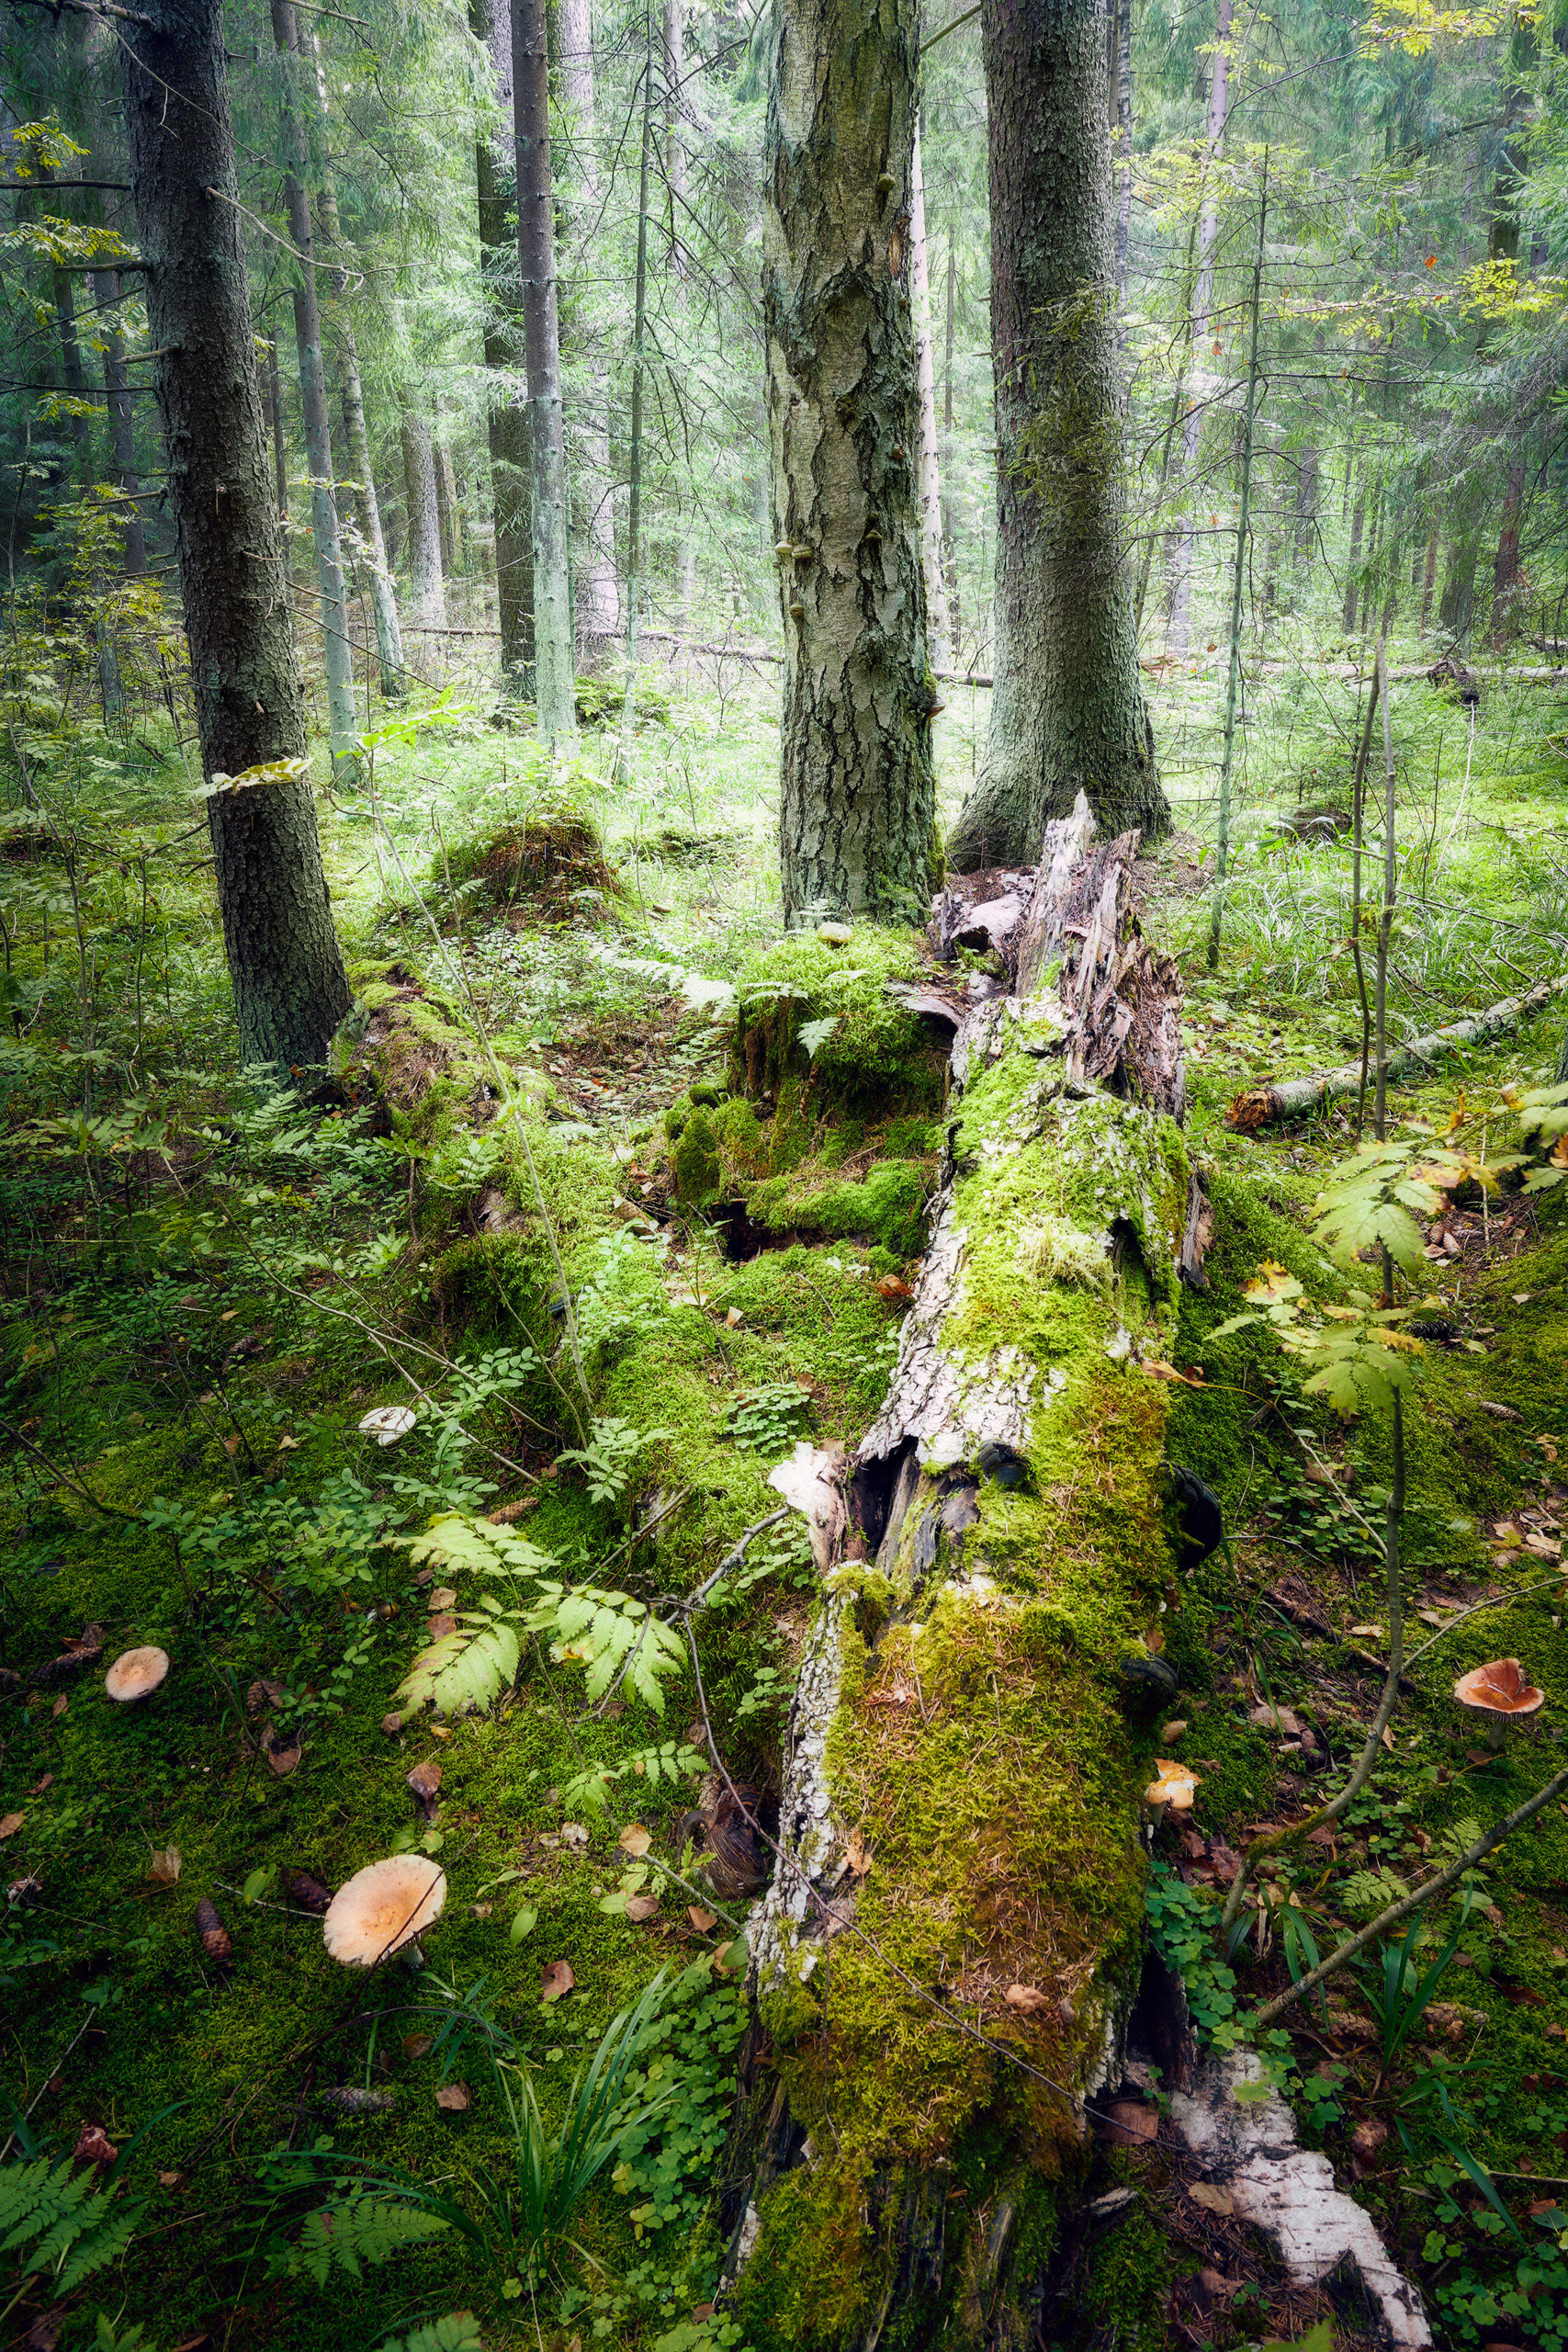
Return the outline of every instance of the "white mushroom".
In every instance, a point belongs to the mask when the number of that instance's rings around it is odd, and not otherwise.
[[[446,1884],[444,1871],[427,1857],[412,1853],[388,1858],[361,1869],[337,1892],[322,1920],[325,1947],[332,1957],[346,1965],[371,1966],[399,1951],[406,1951],[412,1965],[420,1965],[416,1938],[437,1919],[445,1904]]]
[[[105,1681],[105,1692],[111,1700],[123,1703],[137,1702],[149,1696],[161,1686],[169,1673],[170,1660],[166,1651],[153,1645],[131,1649],[118,1656],[107,1670]]]
[[[388,1406],[371,1409],[363,1416],[358,1427],[360,1432],[374,1437],[379,1446],[386,1447],[397,1442],[415,1428],[417,1417],[413,1409],[404,1406]]]

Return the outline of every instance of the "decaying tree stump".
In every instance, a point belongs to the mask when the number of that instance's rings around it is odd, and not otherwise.
[[[1096,847],[1083,797],[1071,818],[1052,824],[1014,957],[1015,981],[965,1014],[953,1048],[945,1184],[888,1398],[847,1473],[847,1524],[807,1646],[791,1719],[777,1867],[752,1933],[757,2005],[731,2168],[734,2293],[749,2342],[760,2347],[1026,2344],[1086,2135],[1085,2106],[1113,2064],[1140,1967],[1144,1868],[1127,1713],[1163,1701],[1160,1613],[1179,1600],[1165,1521],[1162,1456],[1181,1253],[1205,1228],[1182,1139],[1178,972],[1142,940],[1128,896],[1136,832]]]

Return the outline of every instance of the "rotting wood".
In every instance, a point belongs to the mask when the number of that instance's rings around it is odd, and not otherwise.
[[[750,1930],[758,2005],[725,2191],[739,2310],[768,2339],[849,2347],[933,2339],[944,2311],[989,2341],[1024,2341],[1042,2291],[1048,2235],[1021,2220],[1054,2173],[1070,2199],[1092,2098],[1116,2064],[1143,1952],[1142,1858],[1125,1669],[1178,1592],[1162,1510],[1168,1385],[1140,1369],[1169,1353],[1184,1238],[1198,1260],[1202,1219],[1175,1117],[1184,1099],[1178,970],[1143,939],[1130,901],[1136,832],[1097,845],[1082,796],[1072,817],[1050,825],[1012,978],[964,1012],[953,1051],[948,1145],[932,1236],[887,1398],[848,1471],[848,1526],[828,1565],[792,1710],[774,1875]],[[948,2169],[960,2142],[981,2164],[964,2210],[947,2199]],[[817,2291],[831,2271],[833,2309]]]
[[[1247,1132],[1305,1114],[1331,1101],[1356,1095],[1363,1079],[1359,1060],[1302,1077],[1245,1090],[1231,1102],[1225,1122],[1232,1129]],[[1482,1013],[1420,1036],[1390,1052],[1387,1064],[1389,1077],[1439,1060],[1458,1047],[1479,1043],[1537,1013],[1568,988],[1567,975],[1537,983],[1521,996],[1506,999]]]

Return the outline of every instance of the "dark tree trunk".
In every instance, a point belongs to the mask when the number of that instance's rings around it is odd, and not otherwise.
[[[998,500],[993,706],[985,763],[948,847],[956,867],[1028,864],[1049,818],[1066,815],[1082,789],[1102,827],[1161,833],[1170,826],[1141,684],[1123,537],[1122,406],[1116,331],[1110,151],[1105,101],[1106,0],[989,0],[982,19],[990,123],[989,160]]]
[[[54,302],[62,351],[62,380],[74,405],[67,423],[75,453],[78,485],[85,493],[89,490],[93,479],[91,420],[86,413],[87,389],[75,317],[74,294],[70,274],[59,267],[53,271]]]
[[[348,460],[355,477],[383,696],[402,697],[407,687],[395,591],[387,559],[378,498],[371,464],[358,347],[350,312],[348,274],[341,259],[329,274],[335,296],[334,324],[341,400]],[[319,198],[322,232],[330,252],[341,254],[344,244],[334,188],[330,180],[323,182]],[[315,68],[323,113],[326,107],[325,80],[318,51]]]
[[[1118,188],[1115,252],[1116,282],[1119,311],[1125,306],[1130,254],[1130,228],[1133,195],[1133,96],[1131,46],[1132,0],[1115,0],[1113,21],[1114,65],[1114,121],[1118,135]]]
[[[411,407],[402,412],[400,425],[408,526],[407,542],[413,626],[435,635],[423,646],[423,666],[428,672],[439,658],[446,616],[439,520],[439,505],[432,435],[428,420]]]
[[[116,482],[127,500],[122,528],[124,569],[129,576],[141,576],[146,570],[145,536],[138,492],[132,405],[123,334],[114,310],[103,327],[105,387]],[[124,297],[120,272],[110,270],[96,274],[93,282],[97,301],[118,306]],[[104,198],[106,224],[118,232],[119,226],[118,195],[110,190]]]
[[[121,28],[120,46],[135,209],[156,371],[204,775],[238,776],[307,754],[304,698],[293,639],[248,298],[219,0],[145,0],[140,17]],[[319,1064],[350,998],[330,910],[310,786],[302,775],[287,775],[208,800],[219,899],[244,1060],[294,1066]]]
[[[1510,452],[1497,549],[1494,564],[1494,594],[1491,623],[1492,642],[1501,650],[1514,634],[1515,607],[1520,594],[1522,576],[1519,557],[1520,525],[1526,481],[1526,466],[1522,449]]]
[[[503,165],[490,142],[481,138],[476,148],[478,226],[485,294],[483,356],[493,383],[488,407],[487,430],[491,470],[502,680],[517,683],[533,658],[533,558],[531,514],[531,457],[525,392],[525,368],[515,243],[508,234],[506,216],[511,162]],[[513,105],[510,11],[505,0],[473,0],[469,27],[490,53],[502,119],[512,122]]]
[[[784,625],[779,845],[786,914],[820,909],[907,919],[928,899],[934,800],[930,721],[932,701],[918,496],[919,409],[909,259],[919,27],[917,0],[804,0],[782,20],[768,115],[762,285],[774,523]]]
[[[1420,634],[1424,638],[1429,631],[1435,585],[1439,540],[1438,529],[1434,525],[1427,540],[1423,573],[1421,582]]]
[[[526,354],[531,445],[536,695],[538,732],[553,743],[575,728],[575,671],[569,571],[570,512],[559,354],[549,129],[548,59],[543,0],[511,0],[519,259]]]

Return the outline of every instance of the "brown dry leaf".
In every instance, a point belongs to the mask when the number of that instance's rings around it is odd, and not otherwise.
[[[283,1697],[283,1685],[280,1680],[270,1678],[258,1678],[252,1682],[246,1692],[245,1704],[247,1713],[253,1720],[265,1712],[267,1707],[279,1704]]]
[[[402,2037],[402,2047],[407,2056],[415,2061],[428,2053],[434,2045],[434,2036],[425,2033],[412,2032]]]
[[[302,1442],[291,1434],[287,1433],[279,1437],[277,1442],[279,1451],[300,1450]]]
[[[1016,1983],[1008,1988],[1005,1997],[1007,2005],[1022,2014],[1032,2015],[1049,2007],[1048,1996],[1036,1987]]]
[[[911,1286],[897,1275],[886,1275],[879,1280],[875,1286],[878,1295],[886,1300],[900,1300],[911,1298],[914,1295]]]
[[[51,1710],[51,1716],[56,1719],[67,1712],[69,1701],[63,1694],[56,1700]]]
[[[701,1933],[709,1933],[717,1925],[717,1914],[695,1905],[688,1906],[687,1917],[694,1928]]]
[[[172,1885],[178,1881],[182,1865],[182,1858],[178,1849],[172,1845],[163,1849],[154,1849],[152,1854],[146,1874],[149,1880],[163,1885]]]
[[[396,1736],[401,1728],[403,1718],[400,1713],[392,1712],[381,1718],[380,1730],[389,1736]]]
[[[1159,1735],[1162,1744],[1168,1743],[1184,1735],[1188,1728],[1188,1719],[1173,1719],[1163,1726]]]
[[[297,1769],[302,1758],[302,1746],[297,1731],[280,1738],[274,1731],[269,1731],[263,1742],[263,1749],[271,1771],[280,1780],[289,1777]]]
[[[1235,2213],[1235,2206],[1232,2193],[1221,2185],[1200,2181],[1190,2185],[1188,2192],[1192,2200],[1202,2209],[1218,2216],[1227,2217]]]
[[[1379,2119],[1369,2117],[1359,2123],[1352,2134],[1350,2143],[1353,2155],[1364,2165],[1369,2165],[1374,2161],[1389,2135],[1389,2126]]]
[[[467,2086],[460,2083],[449,2083],[439,2087],[435,2094],[435,2102],[438,2108],[448,2112],[460,2112],[468,2109],[470,2104],[470,2095]]]
[[[1157,2135],[1159,2116],[1156,2107],[1137,2100],[1116,2100],[1106,2109],[1097,2131],[1097,2136],[1121,2145],[1133,2145],[1153,2142]]]
[[[473,1916],[479,1919],[488,1919],[492,1916],[494,1909],[493,1904],[488,1902],[475,1903],[472,1907]]]
[[[616,1842],[620,1850],[634,1858],[640,1858],[649,1851],[653,1842],[651,1833],[641,1823],[631,1823],[622,1829]]]
[[[725,1318],[727,1328],[737,1329],[744,1322],[744,1313],[738,1306],[731,1306],[727,1311]]]
[[[449,1727],[433,1722],[428,1727],[430,1736],[445,1742],[450,1741],[454,1734]]]
[[[431,1590],[426,1597],[429,1607],[434,1611],[447,1611],[453,1608],[457,1599],[456,1589],[444,1586]]]
[[[9,1838],[22,1826],[26,1815],[20,1812],[11,1812],[0,1817],[0,1839]]]
[[[1395,1745],[1390,1725],[1384,1724],[1382,1734],[1382,1743],[1388,1751],[1393,1752]]]
[[[44,2312],[33,2321],[22,2341],[26,2352],[54,2352],[63,2330],[68,2308],[62,2303]]]
[[[1195,1367],[1184,1373],[1158,1359],[1143,1359],[1138,1368],[1149,1375],[1170,1382],[1200,1388],[1204,1385],[1202,1375]]]
[[[658,1912],[660,1905],[658,1896],[653,1894],[637,1894],[627,1898],[625,1908],[625,1916],[635,1923],[640,1924],[653,1917]]]
[[[851,1872],[858,1878],[865,1878],[871,1867],[873,1857],[861,1830],[857,1828],[851,1834],[846,1849],[848,1864]]]
[[[165,2188],[173,2188],[178,2185],[181,2176],[177,2171],[160,2171],[156,2177],[159,2185]]]
[[[415,1767],[405,1778],[405,1784],[426,1821],[433,1819],[437,1809],[437,1799],[443,1778],[442,1767],[426,1759]]]
[[[115,2162],[118,2151],[100,2125],[84,2124],[73,2152],[73,2160],[100,2165]]]
[[[455,1616],[445,1612],[436,1612],[427,1619],[427,1633],[432,1643],[446,1638],[457,1632],[457,1622]]]
[[[574,1989],[576,1980],[570,1963],[562,1960],[548,1963],[542,1971],[541,2001],[547,2004],[556,2001]]]
[[[1249,1711],[1248,1721],[1253,1725],[1280,1732],[1291,1737],[1299,1737],[1303,1728],[1300,1716],[1290,1707],[1277,1707],[1266,1702],[1260,1702]]]

